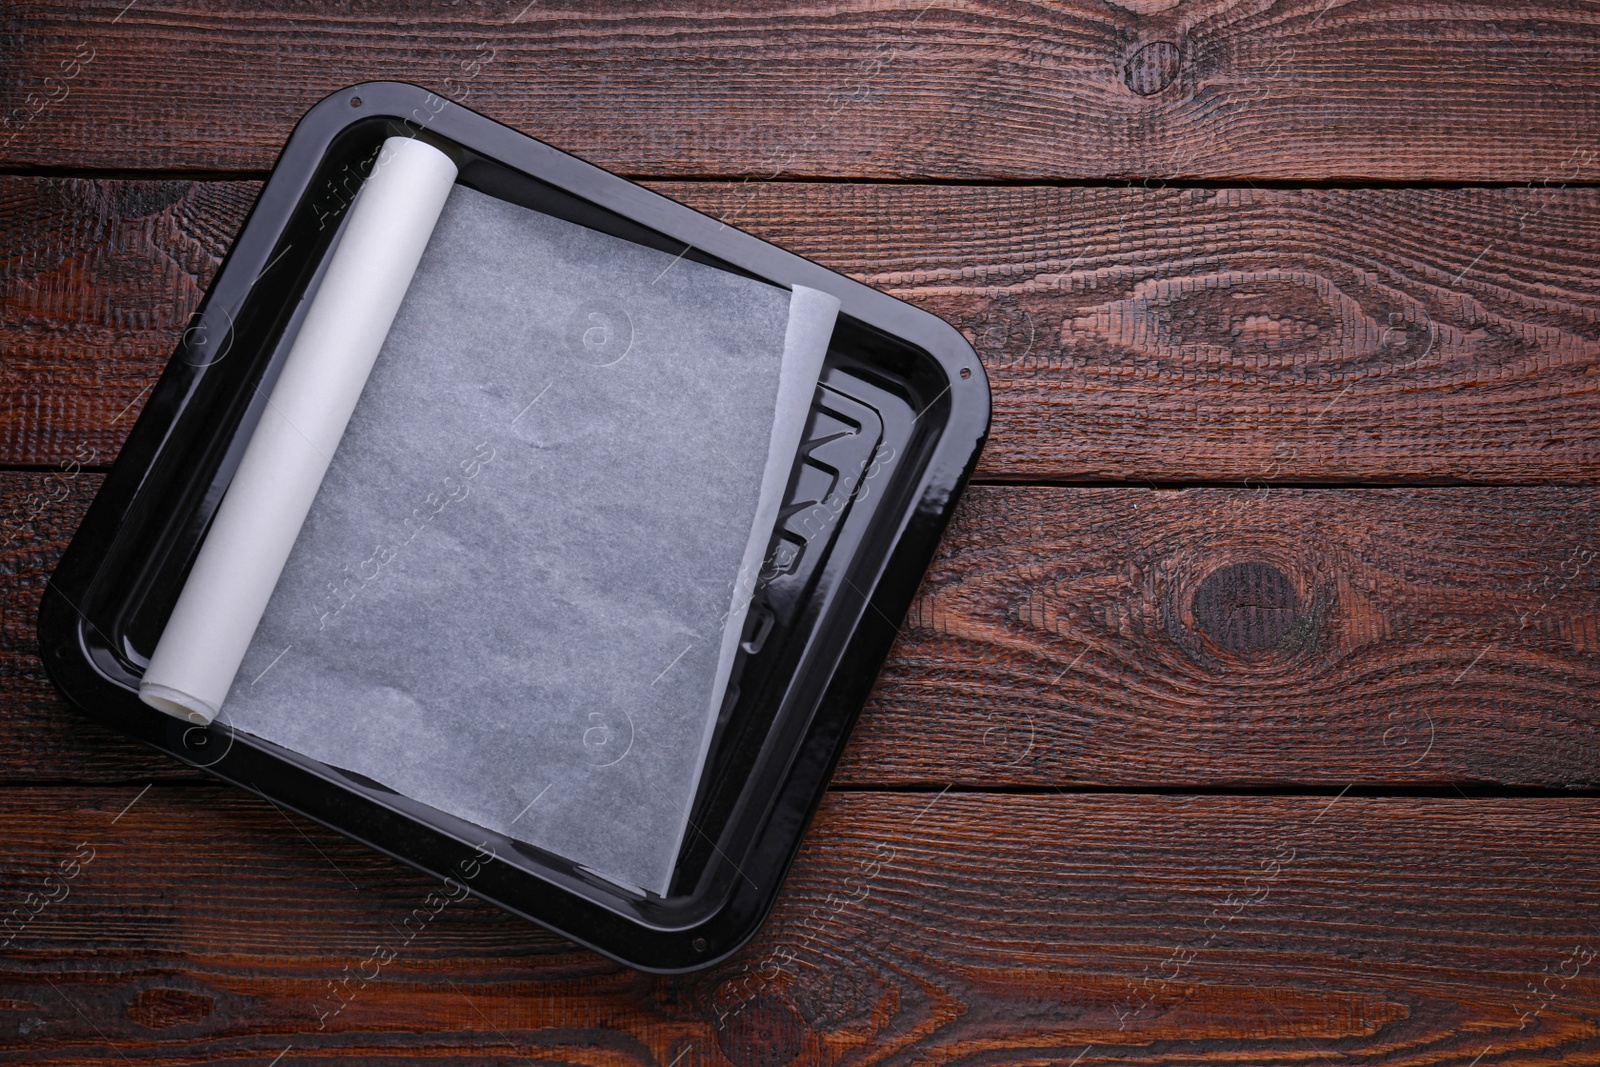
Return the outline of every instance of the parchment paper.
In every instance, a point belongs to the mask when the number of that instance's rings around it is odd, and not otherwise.
[[[763,490],[790,327],[787,291],[627,242],[456,186],[439,221],[220,716],[237,728],[371,778],[434,807],[561,854],[622,885],[666,892],[715,713],[720,651]],[[838,305],[824,307],[823,348]],[[814,387],[820,354],[800,371]]]

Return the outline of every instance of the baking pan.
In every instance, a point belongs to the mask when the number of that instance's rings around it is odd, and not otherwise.
[[[47,672],[71,702],[88,716],[631,966],[658,973],[708,967],[752,936],[770,906],[985,439],[990,411],[988,382],[970,345],[944,321],[409,84],[377,81],[340,90],[317,104],[300,122],[44,593],[39,616],[39,645]],[[281,364],[340,220],[384,139],[397,133],[429,139],[463,160],[458,181],[485,193],[626,239],[785,287],[805,285],[834,294],[843,306],[739,653],[669,892],[664,896],[622,888],[550,853],[444,814],[372,781],[216,723],[194,726],[141,704],[137,685]]]

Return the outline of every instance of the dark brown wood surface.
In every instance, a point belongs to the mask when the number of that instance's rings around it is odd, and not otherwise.
[[[1507,189],[1403,190],[1110,189],[668,182],[658,190],[926,308],[956,324],[978,349],[996,394],[994,425],[979,477],[1035,480],[1400,482],[1422,480],[1586,485],[1600,472],[1600,190]],[[86,451],[113,456],[259,188],[255,183],[14,178],[0,178],[0,335],[12,356],[0,370],[0,462],[54,465]]]
[[[93,0],[0,8],[0,1062],[27,1064],[734,1064],[1273,1064],[1502,1065],[1600,1063],[1600,5],[1556,0],[1426,4],[1391,0],[1075,0],[1059,3],[658,5],[380,0],[360,4]],[[79,720],[42,675],[32,629],[40,591],[298,116],[326,91],[370,77],[412,80],[949,319],[974,343],[995,391],[994,431],[977,477],[911,611],[775,912],[753,944],[701,975],[647,978],[472,900],[444,906],[407,940],[406,917],[438,905],[437,885],[392,861]],[[350,982],[379,945],[398,953],[374,980]]]
[[[797,1060],[872,1063],[1428,1063],[1592,1063],[1600,974],[1600,808],[1595,800],[835,794],[820,814],[773,918],[737,958],[695,975],[653,979],[610,963],[476,901],[449,902],[435,883],[232,788],[131,785],[104,789],[9,789],[0,798],[17,898],[30,891],[54,897],[14,931],[0,978],[0,1018],[26,1041],[32,1065],[317,1062],[581,1063],[782,1065]]]
[[[7,44],[7,90],[21,111],[5,133],[0,165],[265,171],[298,116],[333,89],[371,79],[413,80],[608,168],[636,175],[988,180],[1130,178],[1466,180],[1556,183],[1597,180],[1600,70],[1593,61],[1600,11],[1583,0],[1510,0],[1469,5],[1390,0],[961,2],[679,4],[529,0],[482,0],[439,6],[384,0],[348,6],[271,0],[215,5],[182,0],[59,0],[18,5]]]

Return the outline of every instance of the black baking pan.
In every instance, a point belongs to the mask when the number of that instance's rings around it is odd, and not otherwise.
[[[696,969],[725,957],[752,935],[769,908],[984,441],[991,407],[986,377],[970,345],[941,320],[407,83],[353,85],[322,100],[301,120],[44,593],[39,618],[40,653],[51,678],[84,714],[634,967],[659,973]],[[669,891],[664,897],[619,887],[553,854],[441,813],[364,778],[215,723],[196,727],[147,707],[137,697],[137,684],[262,408],[340,220],[385,137],[407,133],[430,140],[461,161],[459,181],[482,192],[661,250],[783,286],[803,285],[833,293],[843,303],[807,427]]]

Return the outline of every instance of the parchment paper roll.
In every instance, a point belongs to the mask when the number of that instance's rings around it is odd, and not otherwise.
[[[149,706],[197,723],[212,722],[224,701],[403,299],[458,173],[445,153],[411,137],[393,137],[384,143],[371,175],[359,190],[343,233],[282,370],[141,682],[140,697]]]

